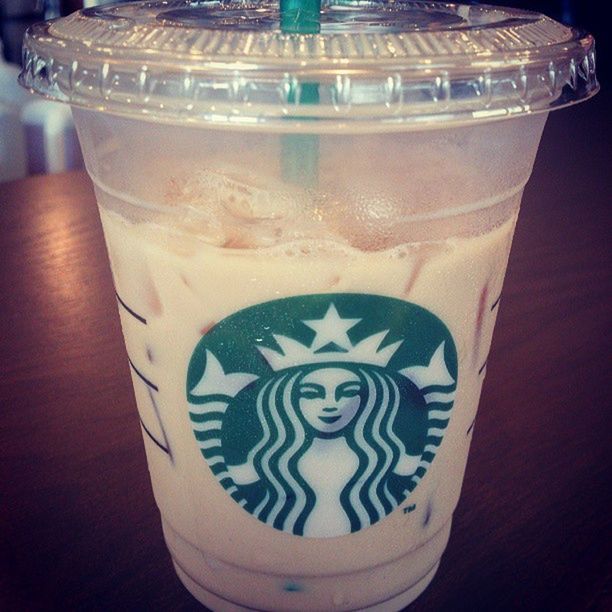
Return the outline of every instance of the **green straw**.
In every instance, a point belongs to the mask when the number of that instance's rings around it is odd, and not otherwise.
[[[318,135],[304,134],[283,135],[281,140],[282,156],[282,172],[283,180],[306,187],[316,186],[318,180],[319,154],[319,140]],[[320,32],[320,16],[321,0],[280,0],[280,13],[281,31],[285,33],[298,34],[315,34]],[[303,83],[300,89],[299,104],[319,104],[319,88],[317,83]],[[288,103],[297,103],[297,93],[294,87],[289,93]]]
[[[281,24],[281,31],[285,33],[306,34],[315,34],[320,32],[320,12],[321,4],[320,0],[280,0]]]

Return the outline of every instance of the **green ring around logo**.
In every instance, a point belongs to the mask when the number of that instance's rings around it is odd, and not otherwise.
[[[298,296],[270,301],[243,309],[220,321],[203,336],[193,352],[187,375],[187,397],[196,441],[212,473],[234,501],[268,526],[299,536],[330,537],[356,532],[378,522],[402,504],[423,478],[442,441],[451,414],[457,382],[457,355],[454,341],[446,325],[428,310],[406,301],[378,295],[339,293]]]

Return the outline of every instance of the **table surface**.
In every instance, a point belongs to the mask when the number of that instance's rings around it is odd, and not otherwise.
[[[450,541],[436,579],[410,610],[610,610],[612,520],[610,430],[611,216],[608,208],[611,189],[609,147],[612,137],[605,96],[550,116],[532,179],[527,188],[512,254],[467,471]],[[112,285],[90,182],[83,172],[35,178],[0,185],[0,557],[0,610],[201,610],[175,577],[162,537],[159,516],[153,501]]]

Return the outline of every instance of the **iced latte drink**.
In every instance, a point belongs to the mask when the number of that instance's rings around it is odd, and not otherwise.
[[[323,5],[320,34],[290,35],[279,31],[277,7],[266,2],[253,7],[227,2],[133,2],[84,12],[34,29],[26,40],[25,85],[70,102],[100,209],[153,487],[169,551],[180,579],[196,598],[213,610],[399,610],[417,597],[433,578],[446,545],[459,496],[520,201],[549,109],[589,97],[596,89],[592,40],[540,15],[497,8],[411,2]]]

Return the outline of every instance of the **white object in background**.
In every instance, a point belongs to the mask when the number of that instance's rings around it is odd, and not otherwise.
[[[0,46],[0,182],[22,178],[27,175],[27,163],[24,132],[20,119],[20,113],[23,106],[33,99],[31,95],[17,84],[17,76],[20,72],[18,67],[3,61],[1,43]]]
[[[28,174],[49,173],[54,173],[82,167],[83,162],[70,108],[66,105],[60,103],[43,100],[31,100],[23,109],[21,113],[21,120],[25,134],[26,145],[28,154]]]
[[[83,161],[70,109],[67,105],[53,101],[43,100],[31,94],[19,85],[17,79],[20,70],[18,66],[4,61],[0,44],[0,182],[22,178],[30,174],[60,172],[82,167]]]

